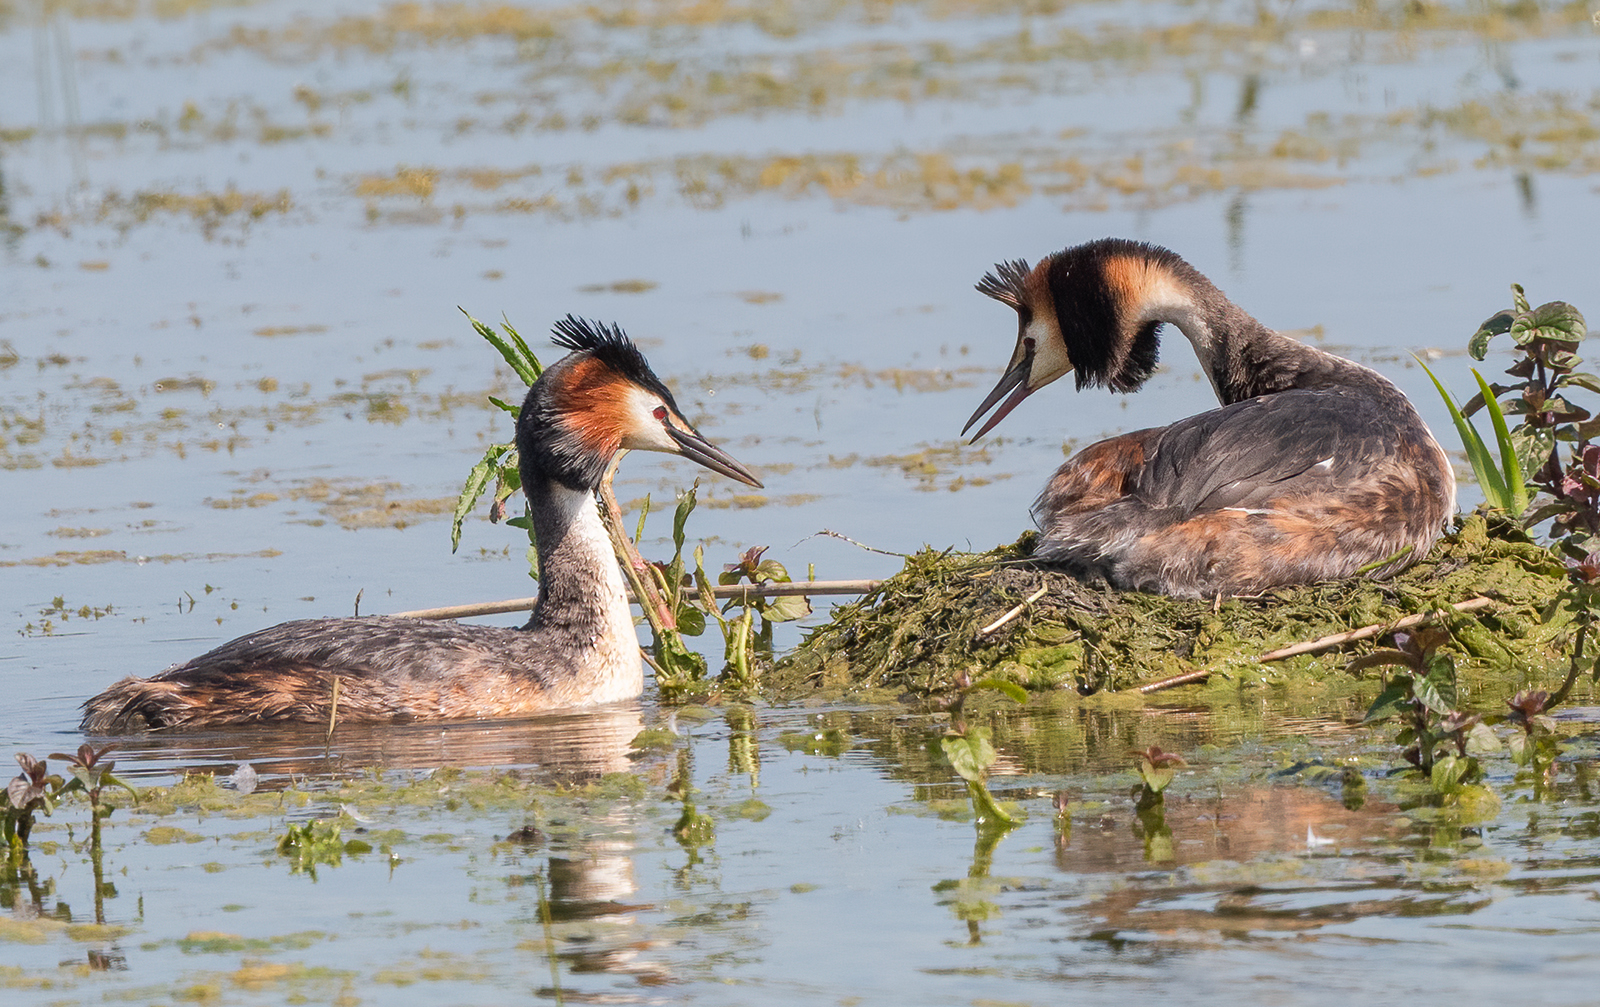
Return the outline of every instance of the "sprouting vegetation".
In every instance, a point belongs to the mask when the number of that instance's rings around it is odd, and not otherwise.
[[[99,822],[111,810],[101,804],[101,793],[107,785],[121,787],[136,798],[136,793],[130,785],[112,774],[115,763],[103,757],[116,746],[110,745],[97,749],[85,743],[74,755],[56,753],[49,757],[69,762],[71,779],[49,772],[48,760],[36,758],[26,753],[15,753],[21,771],[0,794],[0,841],[4,841],[12,868],[25,856],[37,817],[51,815],[63,798],[76,793],[83,794],[90,801],[94,835],[98,843]]]

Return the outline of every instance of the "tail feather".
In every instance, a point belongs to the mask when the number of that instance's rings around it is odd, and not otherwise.
[[[80,728],[88,734],[130,734],[190,727],[321,721],[327,719],[332,699],[332,677],[311,669],[278,669],[274,675],[225,675],[206,669],[181,668],[150,679],[126,677],[86,702]],[[340,704],[358,719],[382,719],[366,714],[369,701],[362,678],[350,677]]]
[[[83,704],[85,712],[79,729],[92,734],[129,734],[178,727],[190,722],[205,704],[186,691],[183,683],[127,676]]]

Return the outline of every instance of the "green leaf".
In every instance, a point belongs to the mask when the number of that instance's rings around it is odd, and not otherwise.
[[[1531,761],[1534,750],[1529,738],[1524,732],[1518,731],[1511,736],[1507,744],[1511,758],[1517,766],[1526,766]]]
[[[1457,700],[1456,675],[1453,661],[1448,654],[1433,654],[1427,661],[1428,672],[1425,677],[1414,680],[1413,688],[1416,699],[1432,712],[1446,715],[1456,710]]]
[[[494,500],[496,504],[502,504],[518,493],[521,489],[520,473],[516,467],[501,464],[497,473],[497,484],[494,494]]]
[[[487,397],[491,403],[500,409],[510,414],[514,417],[520,417],[520,406],[513,405],[491,395]]]
[[[1450,413],[1487,503],[1492,507],[1510,511],[1509,492],[1504,479],[1475,428],[1465,417],[1453,398],[1427,365],[1418,358],[1419,363],[1432,381]]]
[[[1138,770],[1145,787],[1153,793],[1158,794],[1162,793],[1175,777],[1176,770],[1171,767],[1156,767],[1147,763],[1142,763]]]
[[[1460,789],[1460,781],[1471,765],[1469,760],[1459,758],[1454,755],[1444,755],[1433,764],[1430,781],[1435,793],[1445,794],[1454,792]]]
[[[1378,722],[1405,712],[1412,697],[1409,680],[1397,679],[1377,697],[1369,708],[1363,720],[1363,724]]]
[[[768,559],[759,563],[756,568],[755,575],[757,582],[790,583],[792,579],[785,567],[780,561]]]
[[[1487,724],[1480,722],[1472,727],[1467,733],[1465,745],[1467,753],[1473,755],[1480,755],[1500,751],[1503,746],[1501,740]]]
[[[676,619],[678,631],[687,637],[698,637],[704,633],[706,626],[706,618],[705,613],[688,603],[684,603],[676,610]]]
[[[987,769],[996,759],[996,753],[989,740],[989,730],[984,727],[971,727],[964,735],[950,734],[941,737],[941,748],[952,767],[962,778],[979,783],[984,779]]]
[[[1480,361],[1485,358],[1489,343],[1493,336],[1508,332],[1515,317],[1511,311],[1501,311],[1484,322],[1468,341],[1468,352],[1473,358]]]
[[[769,622],[776,623],[795,621],[811,614],[812,608],[808,598],[802,596],[795,595],[774,598],[761,609],[761,616]]]
[[[139,802],[139,795],[136,789],[126,781],[109,773],[103,773],[101,781],[102,787],[107,786],[116,786],[121,788],[127,792],[136,804]]]
[[[983,690],[991,690],[1001,693],[1019,704],[1027,704],[1029,697],[1027,690],[1013,682],[991,678],[981,680],[972,684],[966,691],[971,693]]]
[[[647,492],[642,504],[634,538],[635,545],[642,540],[644,535],[646,520],[651,510],[651,497]]]
[[[496,472],[499,461],[512,446],[507,444],[497,444],[490,446],[481,460],[472,467],[453,510],[451,534],[452,552],[458,548],[465,517],[470,513],[479,498],[485,491]]]
[[[508,321],[502,320],[507,335],[503,337],[458,306],[459,310],[466,316],[478,334],[492,345],[526,384],[531,386],[542,374],[542,366],[524,341]]]
[[[1582,314],[1573,306],[1565,302],[1552,301],[1531,310],[1524,308],[1512,324],[1510,333],[1520,346],[1535,339],[1544,339],[1562,343],[1575,344],[1583,339],[1586,333],[1586,325]]]
[[[1500,405],[1488,383],[1477,370],[1472,369],[1484,399],[1486,410],[1489,414],[1501,455],[1501,472],[1505,484],[1509,510],[1513,516],[1519,516],[1526,511],[1528,504],[1528,495],[1523,477],[1524,466],[1518,454]]]
[[[698,478],[687,491],[680,494],[674,516],[672,539],[676,548],[681,550],[685,541],[685,525],[690,515],[696,507],[698,483]]]
[[[1517,312],[1527,312],[1530,310],[1528,301],[1525,294],[1524,288],[1520,284],[1514,283],[1510,286],[1514,296],[1514,307]]]
[[[1580,387],[1592,392],[1600,393],[1600,376],[1586,372],[1574,372],[1560,376],[1556,383],[1557,388],[1572,386]]]
[[[707,670],[706,659],[685,645],[679,632],[664,629],[654,643],[653,649],[657,662],[668,677],[667,681],[657,683],[664,688],[681,687],[689,683],[703,680]]]

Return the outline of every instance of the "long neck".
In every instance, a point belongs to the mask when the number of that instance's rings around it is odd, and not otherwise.
[[[1145,319],[1175,324],[1190,341],[1222,404],[1229,404],[1262,395],[1290,390],[1359,386],[1398,393],[1390,382],[1368,367],[1304,344],[1269,329],[1233,303],[1205,278],[1197,273],[1146,308]]]
[[[531,506],[540,569],[539,596],[526,629],[547,639],[549,648],[566,659],[552,664],[562,678],[584,679],[583,689],[591,703],[637,697],[643,688],[642,660],[618,565],[592,493],[569,488],[551,480],[538,478],[523,483]]]

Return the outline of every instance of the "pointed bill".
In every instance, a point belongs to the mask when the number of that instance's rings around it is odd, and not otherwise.
[[[1019,356],[983,401],[962,429],[962,436],[990,409],[1006,398],[996,411],[970,439],[975,442],[996,425],[1032,392],[1028,380],[1033,366],[1034,354],[1031,345],[1021,350]]]
[[[679,454],[715,472],[756,488],[764,488],[759,479],[738,461],[705,439],[696,431],[669,425],[665,430],[676,444]]]

